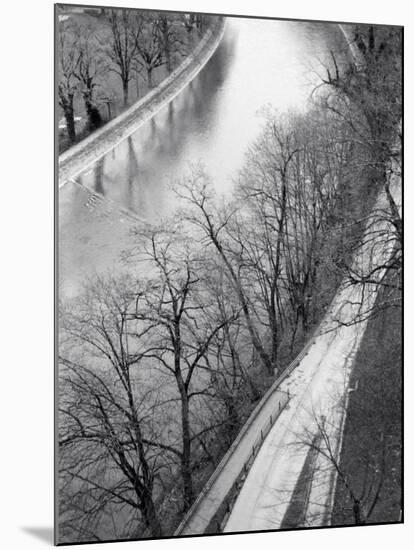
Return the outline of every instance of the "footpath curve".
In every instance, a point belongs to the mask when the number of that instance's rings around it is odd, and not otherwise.
[[[251,463],[272,426],[277,420],[280,413],[284,410],[290,399],[290,394],[285,387],[281,388],[284,381],[289,378],[296,368],[308,354],[318,335],[325,327],[331,311],[332,303],[325,316],[300,352],[273,383],[255,408],[202,490],[174,533],[175,536],[191,535],[205,533],[220,513],[223,502],[227,502],[235,483],[239,482],[240,475],[243,471],[247,474],[246,464],[250,467]],[[224,519],[220,517],[217,523],[222,523]],[[258,435],[262,436],[259,440],[259,446],[257,441]]]
[[[369,288],[353,287],[345,277],[319,325],[296,358],[276,380],[258,404],[175,532],[175,536],[187,536],[223,532],[241,532],[280,529],[292,495],[305,462],[307,448],[305,444],[299,445],[304,434],[318,434],[320,414],[328,420],[325,428],[331,442],[335,444],[334,455],[338,459],[341,448],[346,410],[343,404],[347,394],[353,361],[368,322],[367,314],[372,308],[376,298],[376,285],[372,283]],[[383,192],[378,198],[374,211],[378,219],[373,223],[369,220],[360,248],[355,256],[353,266],[358,273],[370,272],[385,263],[393,252],[393,242],[385,237],[389,231],[389,221],[382,216],[387,208],[386,198]],[[307,525],[320,526],[329,523],[333,503],[332,496],[336,481],[334,465],[330,461],[319,468],[315,480],[311,479],[309,504],[304,509]],[[400,183],[396,178],[390,191],[399,206],[401,198],[398,190]],[[377,272],[378,281],[386,274],[383,268]],[[362,315],[363,321],[353,323],[358,315]]]
[[[337,440],[336,457],[340,454],[346,411],[341,403],[347,393],[354,357],[363,336],[367,321],[356,326],[351,322],[359,312],[369,310],[376,298],[375,288],[367,297],[360,288],[356,290],[344,279],[321,322],[298,356],[273,384],[259,403],[176,530],[174,536],[186,536],[214,532],[239,532],[280,528],[295,485],[302,470],[306,455],[294,446],[301,431],[307,428],[310,433],[315,430],[315,418],[308,412],[316,406],[330,419],[330,434],[333,441]],[[319,474],[318,483],[312,481],[310,490],[317,509],[316,514],[314,502],[305,509],[308,523],[314,525],[325,525],[330,519],[336,478],[331,464],[324,465]],[[381,220],[375,223],[375,239],[362,246],[353,262],[361,266],[368,262],[370,267],[379,264],[393,252],[389,243],[383,248],[378,241],[388,229],[387,223]],[[263,433],[273,413],[274,423],[262,438],[262,446],[254,453],[254,444],[258,434]],[[354,63],[361,62],[346,30],[339,25],[350,49]],[[250,462],[249,447],[253,444],[253,464],[246,470],[245,461]],[[377,206],[382,212],[385,207],[383,194],[377,201]],[[279,404],[283,395],[288,395],[288,403],[280,408]],[[393,191],[398,203],[398,182],[394,182]],[[234,484],[238,485],[236,495],[231,494]],[[325,396],[327,387],[332,390],[332,395]],[[340,394],[338,401],[331,397]]]
[[[173,72],[154,89],[130,107],[123,113],[89,136],[60,155],[58,159],[58,176],[59,188],[83,171],[132,134],[142,125],[149,120],[178,95],[199,73],[213,55],[220,43],[224,34],[226,18],[218,15],[211,26],[206,32],[195,48]]]

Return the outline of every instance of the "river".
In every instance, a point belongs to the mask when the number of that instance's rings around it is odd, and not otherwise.
[[[190,168],[191,163],[202,163],[210,176],[218,193],[231,194],[233,181],[241,167],[248,147],[259,134],[264,122],[263,109],[268,104],[282,113],[292,109],[305,110],[311,91],[319,82],[323,63],[328,60],[330,51],[346,47],[336,24],[236,18],[228,18],[224,37],[217,50],[205,67],[186,89],[150,121],[79,176],[59,189],[59,290],[61,298],[78,295],[82,281],[96,274],[118,271],[120,263],[120,253],[134,245],[130,233],[134,215],[146,224],[172,213],[176,204],[169,187],[171,182],[183,176]]]

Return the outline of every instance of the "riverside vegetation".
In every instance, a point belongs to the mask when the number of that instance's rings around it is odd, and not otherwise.
[[[60,542],[171,536],[254,407],[274,379],[293,358],[322,317],[340,282],[347,276],[350,284],[382,287],[371,316],[387,315],[391,323],[401,313],[402,222],[391,188],[392,179],[400,179],[401,126],[401,29],[389,27],[354,26],[352,38],[365,63],[355,64],[345,55],[334,54],[306,113],[279,114],[268,108],[262,134],[251,146],[245,163],[236,180],[232,199],[218,200],[204,168],[196,165],[173,186],[180,199],[180,211],[155,226],[134,228],[135,250],[125,259],[123,272],[89,281],[80,297],[61,303],[59,362],[59,506]],[[352,271],[352,258],[371,216],[387,216],[390,230],[384,238],[393,242],[394,252],[385,265],[387,276],[378,280],[375,273],[361,275]],[[384,478],[375,501],[369,496],[369,508],[375,521],[394,517],[377,507],[384,490],[398,476],[400,432],[393,426],[392,450],[380,475]],[[366,384],[364,391],[365,411],[384,406],[383,417],[401,402],[400,392],[390,392],[387,399],[378,403],[375,385]],[[343,465],[347,479],[359,486],[362,472],[347,459]],[[385,191],[389,206],[379,214],[372,209],[377,196]],[[346,438],[347,454],[362,452],[351,438]],[[395,361],[387,365],[397,378],[401,367],[396,350]],[[367,463],[381,469],[382,462],[365,453]],[[345,497],[337,499],[337,506],[350,506]],[[398,346],[401,335],[396,333],[393,345]],[[363,427],[363,438],[370,438],[370,432]],[[398,489],[391,498],[400,502]],[[338,522],[345,521],[341,515],[336,508]]]
[[[73,6],[57,5],[57,42],[58,107],[60,119],[59,152],[62,152],[119,114],[129,105],[142,97],[168,76],[193,49],[213,19],[202,15],[123,9],[73,9]]]

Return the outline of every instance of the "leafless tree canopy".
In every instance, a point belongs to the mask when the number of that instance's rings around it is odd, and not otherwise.
[[[139,98],[173,70],[190,52],[206,26],[204,18],[200,16],[194,19],[189,16],[163,12],[149,12],[127,9],[102,9],[100,15],[90,16],[69,13],[67,20],[58,21],[58,73],[59,105],[66,122],[66,129],[70,144],[74,143],[86,133],[77,131],[74,114],[81,114],[84,108],[88,122],[85,131],[92,131],[101,125],[112,113],[118,102],[117,94],[113,90],[119,82],[119,95],[123,98],[119,108],[124,108],[131,103],[131,81],[135,80],[135,100]],[[165,67],[166,74],[158,73],[155,69]],[[115,75],[115,83],[111,84],[111,75]],[[83,108],[79,104],[79,98],[84,104]]]
[[[237,176],[233,199],[217,197],[207,172],[196,165],[173,186],[181,207],[172,219],[163,220],[156,226],[134,228],[135,250],[124,260],[124,275],[92,279],[79,298],[61,304],[59,387],[59,517],[63,541],[86,541],[171,535],[264,391],[295,355],[322,317],[340,283],[363,287],[379,296],[373,308],[363,314],[370,316],[386,307],[401,305],[402,222],[397,192],[400,181],[401,97],[400,35],[399,31],[355,26],[354,41],[363,61],[356,63],[337,59],[335,55],[307,113],[280,114],[268,109],[261,136],[251,145],[243,168]],[[182,29],[206,26],[204,19],[112,9],[108,11],[108,39],[104,46],[90,29],[66,30],[59,34],[59,101],[74,141],[73,100],[80,90],[92,122],[99,76],[114,70],[122,83],[123,101],[128,103],[129,83],[135,72],[144,71],[150,88],[155,67],[163,65],[172,70],[174,58],[186,50]],[[303,441],[333,463],[354,505],[355,523],[368,520],[382,489],[380,477],[367,478],[372,487],[361,497],[330,447],[321,421],[319,440]],[[369,248],[374,241],[388,251],[383,262],[354,263],[355,251]]]

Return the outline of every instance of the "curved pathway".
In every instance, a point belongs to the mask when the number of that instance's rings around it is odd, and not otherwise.
[[[358,349],[367,325],[369,313],[373,308],[377,294],[377,285],[351,285],[345,281],[335,297],[330,310],[307,354],[292,373],[281,385],[279,390],[289,390],[292,396],[288,408],[283,411],[267,437],[249,473],[224,529],[225,532],[274,529],[280,528],[303,468],[310,444],[320,433],[320,427],[322,422],[334,457],[339,459],[346,409],[349,380],[355,354]],[[371,273],[373,269],[384,264],[393,252],[392,228],[384,214],[388,209],[387,197],[382,192],[376,203],[361,246],[354,260],[354,269],[361,273]],[[317,459],[317,466],[310,482],[310,496],[305,510],[304,525],[313,526],[329,524],[332,504],[332,497],[336,481],[334,465],[320,455]],[[401,208],[400,181],[394,180],[392,192],[397,205]],[[375,274],[379,282],[386,272],[382,269]]]

